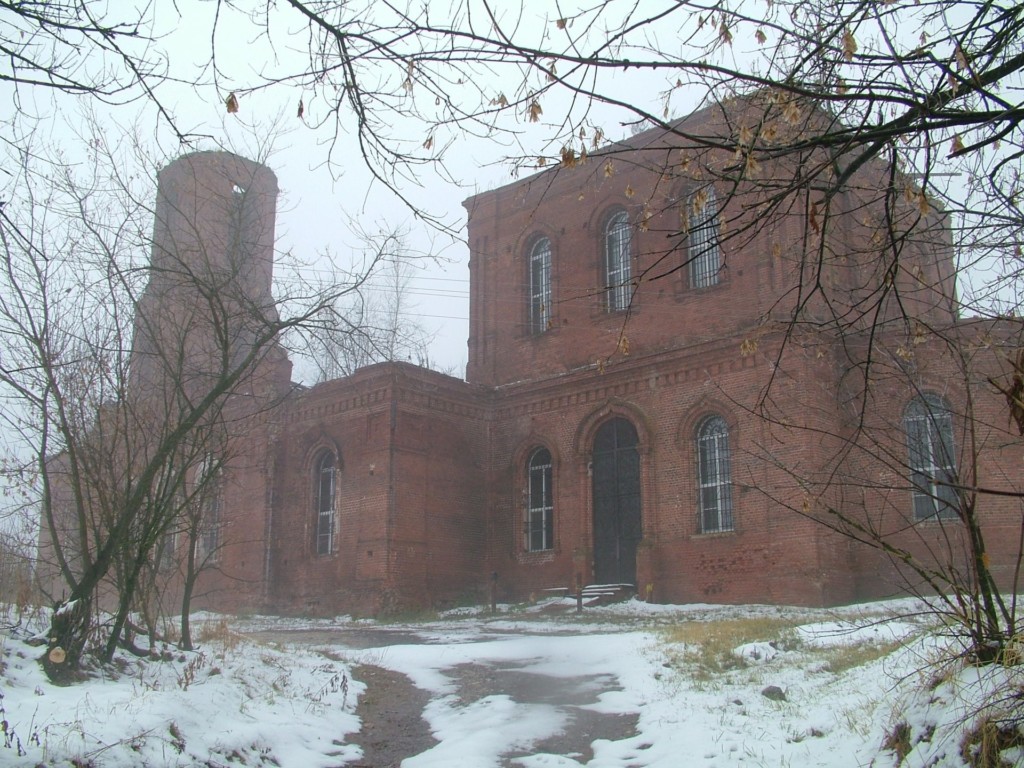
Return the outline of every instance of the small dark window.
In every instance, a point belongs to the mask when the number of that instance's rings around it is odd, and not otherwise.
[[[951,412],[942,398],[934,395],[926,394],[911,401],[904,414],[904,423],[907,439],[914,520],[945,519],[954,519],[958,517],[957,474]]]
[[[719,416],[710,416],[701,423],[697,435],[700,528],[702,533],[729,531],[733,530],[733,522],[731,488],[731,459],[727,423]]]
[[[605,265],[606,307],[609,312],[625,311],[628,307],[631,299],[631,231],[627,213],[621,212],[616,214],[609,220],[605,232]]]
[[[213,456],[205,455],[202,460],[196,474],[196,508],[199,514],[197,533],[195,544],[197,557],[201,560],[216,560],[220,544],[221,514],[221,468]]]
[[[178,564],[177,541],[177,534],[172,531],[163,536],[159,542],[157,547],[156,558],[159,569],[165,571],[175,568]]]
[[[536,242],[530,253],[530,328],[532,333],[537,334],[542,333],[550,328],[552,313],[551,256],[551,243],[546,237]]]
[[[333,453],[329,452],[323,454],[316,464],[316,491],[315,546],[317,555],[327,555],[333,551],[334,541],[334,517],[336,473],[336,459]]]
[[[550,452],[546,449],[542,448],[533,452],[528,462],[528,499],[526,527],[526,547],[528,551],[541,551],[553,548],[553,504],[552,481],[552,461]]]
[[[220,544],[221,510],[221,500],[219,489],[213,488],[209,497],[205,500],[198,543],[200,557],[210,560],[216,560]]]
[[[720,266],[719,229],[720,224],[714,186],[707,186],[693,193],[689,198],[689,211],[688,215],[689,235],[688,259],[691,288],[699,288],[713,286],[719,282]]]

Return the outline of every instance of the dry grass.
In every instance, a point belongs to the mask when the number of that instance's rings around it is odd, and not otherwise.
[[[896,765],[901,765],[912,749],[911,738],[911,728],[904,720],[895,725],[887,732],[884,740],[882,746],[884,750],[892,751],[897,758]]]
[[[706,679],[730,670],[746,667],[746,662],[732,652],[736,647],[751,642],[768,642],[776,644],[780,649],[794,648],[798,643],[793,622],[776,618],[749,617],[707,623],[697,622],[678,624],[664,630],[664,641],[670,646],[682,646],[678,650],[670,648],[667,654],[672,664],[683,663],[695,665],[694,679]]]
[[[1002,768],[1012,766],[1002,755],[1003,751],[1011,748],[1024,746],[1024,736],[1014,723],[1001,723],[991,720],[983,720],[972,730],[966,734],[961,744],[960,753],[966,764],[974,768]]]
[[[899,640],[882,643],[861,643],[843,646],[833,646],[816,651],[825,657],[825,669],[836,674],[850,670],[878,660],[891,654],[903,644]]]
[[[242,643],[246,642],[246,638],[232,629],[227,619],[222,618],[216,621],[202,622],[196,629],[196,636],[201,643],[217,643],[223,646],[226,652],[232,651]]]
[[[694,622],[675,625],[664,630],[663,637],[670,666],[688,665],[695,680],[705,681],[730,670],[745,668],[749,662],[733,653],[737,647],[751,642],[768,642],[781,651],[800,649],[811,658],[823,662],[819,669],[838,674],[884,658],[900,647],[901,643],[897,641],[876,643],[871,642],[815,648],[804,646],[795,628],[800,622],[772,617],[748,617],[714,622]]]

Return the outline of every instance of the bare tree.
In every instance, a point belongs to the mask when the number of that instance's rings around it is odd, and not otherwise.
[[[34,595],[32,587],[32,566],[33,558],[31,545],[15,533],[0,530],[0,584],[2,588],[0,599],[9,605],[24,609],[31,602]]]
[[[688,158],[672,160],[657,141],[646,148],[653,163],[683,174],[687,162],[719,186],[724,220],[719,240],[734,247],[756,242],[771,222],[788,221],[799,234],[791,284],[755,336],[778,332],[777,362],[800,333],[829,334],[856,355],[845,361],[861,383],[849,400],[856,435],[869,423],[875,384],[888,377],[880,361],[926,336],[954,349],[961,343],[948,319],[962,314],[1020,317],[1022,216],[1020,182],[1024,10],[1015,4],[934,0],[874,4],[793,0],[710,5],[686,0],[663,8],[616,1],[570,8],[460,1],[439,11],[436,4],[391,4],[302,0],[243,11],[222,0],[211,31],[210,76],[232,112],[246,96],[289,87],[303,122],[332,136],[327,162],[343,147],[355,146],[376,178],[405,198],[404,185],[427,169],[444,171],[466,135],[504,142],[512,171],[576,166],[602,154],[602,163],[620,151],[610,140],[622,125],[649,124],[665,132]],[[302,23],[307,46],[298,58],[281,57],[243,78],[227,69],[226,40],[258,38],[281,50]],[[951,253],[958,274],[931,274],[926,288],[957,300],[944,314],[913,307],[922,276],[914,271],[922,253]],[[79,352],[77,333],[46,343],[48,360],[89,360],[78,381],[56,383],[92,394],[110,364]],[[28,275],[52,297],[45,317],[94,318],[97,305],[62,306],[60,279],[43,264]],[[103,50],[124,64],[134,91],[151,98],[152,48]],[[630,279],[643,283],[689,267],[686,249],[669,247]],[[86,41],[104,47],[107,39],[85,5],[64,6]],[[831,278],[851,258],[872,276],[854,291]],[[961,515],[976,508],[969,477],[943,480],[938,487],[956,488]],[[39,394],[36,407],[62,408],[58,388],[44,377],[26,391]],[[975,580],[986,582],[984,548],[967,520]],[[29,57],[29,72],[57,72],[69,83],[65,60]],[[669,117],[705,106],[719,114],[713,124]],[[1002,392],[1015,392],[1013,377],[987,372]],[[29,238],[9,236],[7,248],[39,249]],[[15,290],[4,300],[29,305],[38,297]],[[864,245],[846,249],[851,220]],[[998,331],[1012,340],[1018,320],[1011,319]],[[105,98],[114,86],[82,91]],[[17,373],[39,369],[29,356]],[[1011,488],[989,488],[988,496],[1017,492]],[[687,237],[686,222],[666,236]],[[35,24],[48,35],[62,26]],[[904,383],[913,386],[915,373],[903,371]],[[53,50],[73,50],[64,37]],[[166,493],[176,494],[181,483],[168,482]],[[321,321],[339,311],[321,308]],[[773,418],[766,392],[764,416]],[[1011,415],[1020,397],[1007,399]]]
[[[536,6],[502,7],[486,2],[457,4],[443,15],[415,5],[369,9],[326,2],[293,2],[310,27],[309,66],[284,78],[304,91],[306,117],[356,135],[364,156],[388,184],[421,165],[446,162],[450,144],[469,131],[514,142],[513,170],[592,164],[596,175],[621,151],[624,161],[660,165],[669,180],[685,177],[716,185],[722,218],[716,239],[727,262],[729,249],[787,244],[791,281],[743,349],[766,355],[783,370],[789,345],[828,339],[844,351],[834,363],[845,371],[844,431],[830,434],[831,454],[822,471],[791,468],[795,481],[808,486],[810,514],[900,560],[941,594],[948,594],[977,654],[992,659],[1015,630],[1016,611],[1000,603],[986,544],[984,507],[1022,492],[1012,476],[985,481],[977,476],[977,455],[990,449],[999,415],[980,411],[973,402],[987,388],[1003,391],[1013,418],[1021,406],[1012,361],[1019,359],[1022,218],[1020,204],[1024,13],[1018,5],[940,0],[878,4],[781,1],[724,5],[683,2],[662,8],[615,2],[537,13]],[[890,468],[889,484],[860,479],[875,499],[910,478],[923,511],[931,503],[950,515],[929,528],[890,514],[885,524],[872,522],[873,508],[838,498],[857,483],[853,466]],[[928,349],[943,361],[951,392],[940,413],[956,413],[958,461],[934,461],[945,429],[915,361]],[[666,237],[664,252],[631,276],[632,286],[690,268],[690,249],[676,247],[702,219],[698,212]],[[879,415],[880,402],[898,386],[918,395],[921,412]],[[609,143],[615,124],[656,126],[666,139]],[[992,326],[987,342],[964,336],[963,314],[1009,318]],[[924,529],[958,542],[923,553],[918,546]],[[782,425],[769,387],[756,411]],[[410,124],[420,127],[421,145],[401,141]],[[702,119],[670,119],[697,107],[705,108]],[[922,439],[929,445],[929,468],[920,463]],[[997,371],[1000,355],[1012,363]]]
[[[700,145],[738,153],[737,176],[766,158],[825,150],[793,180],[806,187],[814,180],[825,202],[870,157],[882,157],[923,176],[926,200],[945,196],[935,172],[954,160],[950,172],[965,171],[979,160],[997,175],[973,174],[974,182],[993,208],[1012,216],[1014,207],[998,189],[1010,182],[1021,106],[1015,95],[1021,69],[1021,16],[1017,6],[951,2],[893,3],[869,10],[859,3],[748,2],[726,8],[687,1],[647,11],[631,2],[611,2],[582,8],[498,6],[486,1],[454,4],[443,12],[416,3],[381,5],[295,0],[285,14],[309,27],[307,58],[294,67],[232,86],[240,95],[285,83],[302,88],[304,119],[333,128],[338,139],[351,130],[378,177],[391,182],[423,165],[445,162],[450,143],[467,133],[514,139],[523,150],[511,157],[517,168],[572,161],[613,135],[601,123],[643,123],[675,129],[669,117],[682,100],[684,109],[724,101],[734,94],[769,89],[777,98],[730,135],[687,136]],[[257,20],[271,43],[290,26],[275,23],[279,10],[269,4]],[[799,128],[780,141],[763,134],[775,118]],[[832,176],[832,159],[846,155],[842,171]],[[407,135],[411,127],[420,129],[419,147]],[[807,120],[817,109],[828,119]],[[226,14],[221,24],[236,23]]]
[[[36,472],[44,526],[40,550],[58,575],[49,651],[43,664],[54,678],[73,674],[94,628],[93,613],[101,601],[113,603],[113,617],[104,630],[101,658],[112,657],[158,549],[202,499],[211,478],[195,482],[212,451],[254,414],[272,406],[290,390],[290,367],[277,341],[283,333],[311,325],[350,287],[330,284],[274,297],[270,293],[276,187],[266,167],[229,155],[187,157],[169,168],[197,186],[194,195],[164,191],[153,208],[151,175],[128,176],[125,159],[97,138],[84,172],[54,148],[19,157],[17,185],[0,217],[0,241],[3,245],[0,322],[6,341],[0,376],[6,406],[2,416],[18,434]],[[211,178],[229,187],[215,192],[205,186]],[[56,158],[41,169],[35,165],[42,156]],[[204,162],[223,164],[204,176]]]
[[[843,339],[848,349],[830,345],[828,365],[845,366],[871,349],[873,374],[866,380],[850,365],[838,388],[820,392],[820,398],[801,398],[802,411],[762,402],[754,411],[767,428],[749,456],[754,465],[770,465],[792,482],[775,487],[755,486],[779,507],[823,525],[877,556],[869,569],[910,593],[927,599],[962,639],[965,653],[974,661],[1001,661],[1020,619],[1016,596],[1021,574],[1024,492],[1018,471],[1020,444],[1000,403],[987,392],[990,378],[1012,375],[1002,352],[1020,348],[1018,324],[977,319],[948,326],[945,334],[910,337],[899,334],[879,334],[875,339],[849,334]],[[794,463],[781,448],[796,434],[812,437],[820,461]],[[807,336],[793,346],[806,348]],[[767,400],[786,397],[780,390]]]
[[[336,305],[325,310],[324,333],[311,337],[304,354],[315,363],[319,381],[350,375],[360,368],[374,363],[390,361],[411,361],[422,365],[428,362],[429,333],[413,318],[409,297],[414,255],[409,252],[405,233],[395,231],[376,236],[363,234],[365,259],[378,266],[359,281],[358,289],[349,294]]]
[[[453,144],[470,134],[507,143],[513,169],[576,163],[612,137],[618,124],[660,126],[701,147],[736,156],[727,174],[730,179],[756,179],[758,167],[775,158],[794,158],[792,175],[771,181],[775,208],[802,199],[808,224],[827,222],[839,195],[855,172],[874,157],[899,171],[882,195],[912,199],[923,210],[941,207],[953,218],[961,264],[982,262],[993,267],[970,295],[1005,308],[1017,294],[998,289],[1012,273],[1020,226],[1016,172],[1020,151],[1022,14],[1017,6],[945,0],[866,7],[862,3],[744,2],[728,7],[689,2],[648,10],[628,1],[581,7],[497,6],[485,0],[452,4],[440,12],[436,5],[295,1],[243,10],[224,0],[209,18],[210,84],[176,70],[156,39],[151,6],[125,11],[122,17],[102,16],[82,1],[5,9],[9,78],[23,89],[45,88],[120,102],[139,95],[151,100],[165,77],[221,91],[231,112],[245,95],[291,88],[303,122],[335,137],[328,152],[355,145],[375,175],[397,191],[423,168],[445,169]],[[694,134],[669,116],[757,91],[770,96],[723,135]],[[291,44],[297,23],[305,26],[307,45],[300,55],[281,57],[243,75],[228,69],[227,48],[240,38],[280,48],[285,35]],[[98,65],[84,66],[81,50],[92,51]]]

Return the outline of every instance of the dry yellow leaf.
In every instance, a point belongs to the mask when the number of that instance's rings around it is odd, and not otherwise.
[[[927,216],[930,212],[931,208],[929,199],[923,190],[918,193],[917,201],[918,209],[922,216]]]
[[[782,112],[784,120],[791,125],[798,123],[800,121],[802,114],[795,100],[787,100],[782,106]]]
[[[693,195],[691,204],[692,206],[694,217],[699,216],[704,211],[708,198],[708,193],[706,188],[702,188]]]
[[[966,54],[962,47],[958,44],[956,44],[954,52],[954,56],[956,63],[961,70],[968,70],[968,59]]]
[[[858,48],[855,38],[849,28],[844,30],[842,41],[842,45],[844,58],[851,62]]]
[[[723,21],[720,26],[719,31],[719,38],[722,43],[727,45],[731,45],[733,37],[728,25]]]

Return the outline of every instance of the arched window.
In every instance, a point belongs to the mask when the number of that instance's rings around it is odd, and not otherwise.
[[[198,535],[195,541],[197,559],[213,561],[219,559],[222,500],[221,495],[222,469],[221,462],[211,455],[207,454],[202,459],[196,472],[194,489],[196,508],[199,515]]]
[[[533,452],[529,458],[527,467],[528,477],[528,499],[526,515],[526,550],[531,551],[541,551],[553,548],[553,504],[552,481],[552,460],[550,452],[543,447]]]
[[[689,244],[688,253],[690,284],[693,288],[709,287],[718,283],[720,270],[719,227],[718,207],[714,187],[709,185],[693,193],[689,198]]]
[[[333,552],[335,491],[336,477],[336,456],[329,451],[322,454],[315,466],[315,547],[317,555],[326,555]]]
[[[731,458],[729,445],[728,426],[721,416],[710,416],[699,425],[697,436],[699,507],[701,533],[706,533],[733,530],[733,522],[731,488]]]
[[[218,489],[214,489],[205,501],[199,538],[197,544],[199,557],[215,562],[219,558],[221,519],[221,497]]]
[[[549,239],[543,238],[535,243],[530,253],[530,329],[532,333],[537,334],[542,333],[550,327],[552,314],[551,259],[551,244]]]
[[[952,519],[958,516],[957,474],[951,412],[944,400],[936,395],[926,394],[911,400],[904,414],[904,425],[907,438],[913,511],[915,520],[942,519]]]
[[[605,230],[605,281],[607,297],[607,311],[612,312],[622,311],[628,308],[631,297],[631,232],[627,214],[622,211],[611,217]]]

